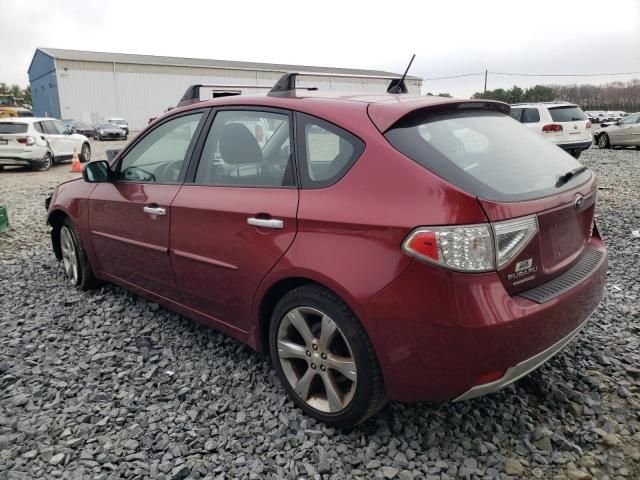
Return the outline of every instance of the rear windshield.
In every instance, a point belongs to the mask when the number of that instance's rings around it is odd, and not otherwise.
[[[556,122],[567,122],[574,121],[587,120],[587,116],[579,107],[575,106],[563,106],[559,107],[548,108],[553,121]]]
[[[21,123],[16,123],[0,122],[0,134],[19,134],[27,132],[27,124]]]
[[[518,201],[542,197],[568,189],[589,178],[588,174],[579,175],[560,187],[555,186],[560,176],[582,165],[573,157],[507,115],[497,112],[464,110],[428,114],[419,111],[405,118],[385,133],[385,137],[395,148],[427,169],[460,188],[479,197],[496,201]]]

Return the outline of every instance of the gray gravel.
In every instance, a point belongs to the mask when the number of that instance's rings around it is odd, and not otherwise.
[[[7,205],[14,230],[0,238],[0,479],[45,478],[129,479],[240,478],[388,479],[501,478],[640,478],[640,240],[630,233],[640,227],[640,151],[591,151],[581,157],[600,177],[598,223],[610,250],[610,271],[605,297],[592,322],[564,352],[514,386],[492,396],[456,405],[405,405],[393,403],[363,425],[347,432],[328,428],[303,415],[287,401],[267,358],[231,339],[111,285],[87,294],[69,290],[51,253],[43,206],[44,197],[55,184],[73,176],[63,164],[46,173],[0,172],[0,204]]]

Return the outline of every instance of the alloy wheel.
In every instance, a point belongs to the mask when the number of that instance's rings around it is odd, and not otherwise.
[[[84,144],[82,148],[81,153],[83,161],[88,162],[90,161],[91,157],[91,152],[90,147],[86,144]]]
[[[310,307],[298,307],[289,311],[282,319],[278,328],[277,343],[278,358],[286,379],[299,397],[310,407],[325,413],[337,413],[348,407],[354,396],[357,382],[357,368],[352,350],[344,334],[330,317],[318,310]]]
[[[60,233],[60,239],[63,263],[65,272],[66,275],[72,285],[77,285],[78,281],[78,262],[76,249],[71,232],[67,226],[63,226]]]
[[[598,139],[598,146],[602,149],[606,149],[609,145],[608,137],[606,134],[602,134]]]

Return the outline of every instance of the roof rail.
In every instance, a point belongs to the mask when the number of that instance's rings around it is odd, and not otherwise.
[[[234,91],[230,89],[270,89],[271,87],[267,86],[253,85],[249,84],[239,85],[215,84],[196,84],[190,86],[186,91],[181,99],[175,107],[181,107],[197,103],[201,101],[200,92],[201,88],[212,88],[216,89],[212,98],[227,96],[240,95],[241,91]]]
[[[316,72],[299,72],[288,72],[283,75],[270,90],[268,95],[273,96],[281,96],[289,94],[297,89],[312,90],[318,90],[318,87],[300,87],[296,85],[296,80],[298,76],[329,77],[333,78],[337,77],[348,78],[375,79],[386,79],[391,81],[389,88],[401,83],[401,93],[409,93],[401,76],[390,76],[368,75],[334,73]]]

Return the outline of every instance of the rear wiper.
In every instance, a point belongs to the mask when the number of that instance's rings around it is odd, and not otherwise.
[[[557,183],[556,181],[555,187],[557,188],[565,184],[572,178],[582,173],[587,170],[587,166],[581,166],[570,171],[559,177]]]

